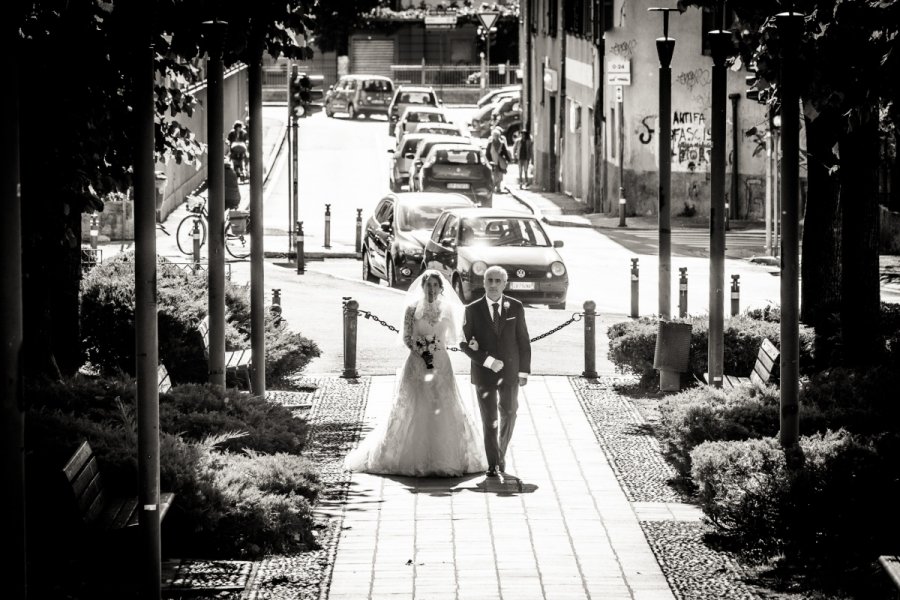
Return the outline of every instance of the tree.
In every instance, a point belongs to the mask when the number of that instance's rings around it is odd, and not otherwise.
[[[21,165],[23,220],[24,335],[26,342],[26,369],[30,376],[57,376],[75,371],[82,364],[78,311],[80,264],[81,212],[102,209],[105,195],[129,188],[135,139],[128,126],[132,85],[128,75],[132,44],[128,25],[128,3],[113,3],[102,0],[47,0],[39,2],[18,1],[8,14],[19,20],[21,54],[29,63],[22,68],[21,129]],[[296,44],[291,32],[309,34],[314,24],[312,10],[315,0],[235,2],[193,2],[161,0],[154,3],[154,32],[158,81],[156,88],[156,148],[159,161],[198,162],[206,147],[176,120],[180,114],[192,112],[196,100],[182,91],[182,84],[198,80],[197,62],[205,51],[201,22],[214,19],[229,21],[225,58],[226,65],[236,63],[252,51],[248,35],[258,34],[270,55],[309,58],[311,51]]]
[[[806,15],[804,33],[800,48],[800,84],[812,152],[803,246],[803,314],[816,328],[824,324],[830,312],[839,309],[843,359],[850,364],[867,364],[880,351],[879,314],[877,204],[876,170],[878,162],[879,132],[879,111],[896,112],[897,81],[896,37],[900,23],[897,0],[877,1],[852,0],[804,1],[792,2],[794,9]],[[778,81],[780,41],[772,16],[788,8],[773,0],[733,0],[729,4],[740,21],[732,28],[741,60],[755,65],[760,76],[769,81]],[[680,3],[708,7],[719,6],[719,2],[709,0]],[[772,101],[776,109],[779,101],[777,86]],[[835,189],[839,208],[835,208]]]

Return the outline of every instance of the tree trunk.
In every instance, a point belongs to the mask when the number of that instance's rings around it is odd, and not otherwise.
[[[845,363],[852,366],[865,366],[873,363],[883,349],[879,325],[880,310],[878,205],[877,190],[877,167],[879,159],[878,119],[873,109],[863,109],[861,118],[840,133],[840,199],[842,222],[841,255],[842,259],[841,314],[841,337]]]
[[[840,311],[841,287],[841,220],[838,177],[828,170],[837,162],[832,149],[837,141],[838,120],[831,114],[822,113],[813,121],[806,119],[805,124],[808,154],[808,191],[803,224],[801,275],[801,321],[815,328],[817,333],[815,355],[827,361],[833,350],[830,346],[836,323],[834,317]]]

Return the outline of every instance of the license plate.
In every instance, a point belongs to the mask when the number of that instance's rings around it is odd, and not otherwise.
[[[509,282],[509,290],[534,290],[535,286],[534,282]]]
[[[455,189],[466,190],[470,188],[470,184],[468,183],[456,183],[452,182],[447,184],[447,189]]]

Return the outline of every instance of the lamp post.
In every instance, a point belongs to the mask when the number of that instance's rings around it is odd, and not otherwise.
[[[732,48],[731,33],[721,29],[708,32],[713,61],[711,88],[711,146],[710,169],[711,173],[710,234],[709,316],[708,359],[710,385],[720,388],[723,384],[724,358],[724,289],[725,285],[724,262],[725,240],[725,193],[727,85],[726,60]],[[719,19],[724,11],[718,7]]]
[[[671,227],[670,223],[671,177],[671,63],[676,40],[668,36],[669,14],[679,9],[653,7],[647,10],[662,12],[663,18],[663,37],[655,39],[659,60],[659,128],[660,132],[658,149],[659,167],[658,202],[658,237],[659,241],[658,272],[658,313],[661,320],[671,318]]]
[[[263,200],[263,183],[262,140],[263,136],[262,117],[263,108],[262,97],[262,59],[264,44],[262,29],[263,25],[254,17],[251,34],[252,53],[248,71],[249,103],[250,116],[249,131],[250,173],[250,233],[251,245],[250,249],[251,289],[251,389],[254,394],[265,397],[265,302]]]

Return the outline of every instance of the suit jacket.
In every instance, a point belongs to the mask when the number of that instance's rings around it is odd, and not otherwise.
[[[459,346],[472,360],[471,381],[474,385],[495,386],[501,382],[508,383],[518,382],[518,373],[530,373],[530,365],[531,355],[530,340],[525,320],[524,308],[521,302],[504,294],[500,299],[501,311],[499,333],[495,331],[490,309],[484,296],[466,306],[463,330],[465,339]],[[503,361],[504,367],[499,373],[495,373],[489,368],[483,365],[488,356]],[[473,350],[468,347],[468,342],[474,336],[479,345],[478,350]]]

